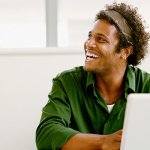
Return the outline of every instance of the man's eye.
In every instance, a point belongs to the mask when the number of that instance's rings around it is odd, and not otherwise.
[[[92,36],[90,33],[88,36],[88,38],[89,40]]]
[[[96,38],[98,42],[106,42],[106,40],[105,39],[101,37],[98,37]]]

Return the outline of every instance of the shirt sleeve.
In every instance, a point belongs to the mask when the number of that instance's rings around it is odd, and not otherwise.
[[[56,150],[58,149],[67,142],[70,137],[78,133],[79,132],[69,127],[71,115],[71,111],[67,96],[66,97],[65,91],[60,81],[61,80],[54,79],[52,89],[49,95],[49,100],[45,107],[43,109],[41,120],[41,121],[36,131],[36,143],[38,150]]]

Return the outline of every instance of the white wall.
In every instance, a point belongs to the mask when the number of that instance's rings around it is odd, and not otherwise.
[[[95,0],[58,0],[58,45],[62,47],[68,46],[81,47],[82,47],[82,43],[87,39],[88,31],[91,30],[96,13],[102,9],[103,9],[106,4],[112,4],[114,1],[119,2],[125,2],[129,4],[132,4],[133,6],[138,8],[138,12],[142,15],[143,19],[145,20],[147,25],[150,25],[150,19],[149,6],[147,1],[143,2],[143,0]],[[150,31],[150,28],[147,29]]]
[[[62,70],[71,68],[77,65],[81,65],[83,60],[81,52],[70,54],[62,54],[62,52],[56,49],[44,49],[38,50],[36,55],[30,48],[30,53],[26,52],[29,51],[24,49],[25,53],[23,54],[16,53],[6,54],[6,50],[0,57],[0,150],[36,150],[35,143],[35,131],[40,119],[42,107],[45,105],[48,99],[47,97],[49,92],[51,88],[51,81],[54,76]]]
[[[84,56],[81,50],[71,50],[72,54],[70,53],[70,49],[47,48],[43,49],[23,49],[24,53],[19,53],[18,49],[11,51],[10,49],[2,51],[0,51],[0,147],[1,150],[36,150],[35,143],[35,131],[40,119],[42,107],[45,105],[48,99],[47,96],[51,88],[51,82],[53,77],[62,70],[69,69],[75,66],[82,65],[84,62]],[[145,61],[141,67],[150,72],[150,56]]]

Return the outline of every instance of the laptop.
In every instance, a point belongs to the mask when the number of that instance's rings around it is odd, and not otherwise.
[[[121,146],[120,150],[150,150],[150,93],[145,94],[136,93],[138,94],[130,94],[127,99],[127,104],[126,108],[124,124],[123,128],[123,132]]]

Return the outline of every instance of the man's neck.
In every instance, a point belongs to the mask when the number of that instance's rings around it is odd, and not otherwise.
[[[124,88],[124,77],[126,69],[126,66],[125,68],[120,70],[109,73],[104,75],[98,74],[96,74],[96,86],[100,94],[104,99],[107,105],[108,104],[112,104],[116,102],[123,94]]]

